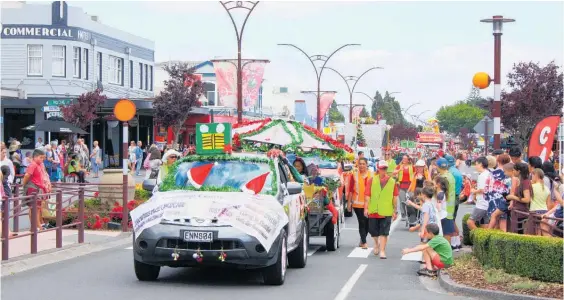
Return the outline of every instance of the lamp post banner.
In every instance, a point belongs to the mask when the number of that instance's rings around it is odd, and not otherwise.
[[[352,112],[353,120],[360,117],[360,115],[364,107],[362,106],[355,106],[354,108],[353,106]]]
[[[242,71],[243,95],[243,109],[250,108],[254,107],[259,97],[259,92],[263,78],[266,62],[249,62],[245,63]]]
[[[320,101],[320,120],[323,120],[331,105],[335,99],[335,92],[328,92],[321,94]]]
[[[539,122],[534,129],[531,135],[529,142],[528,153],[528,157],[537,156],[541,158],[543,162],[549,159],[552,150],[553,142],[555,137],[558,126],[560,122],[560,116],[549,116]]]
[[[234,61],[217,61],[213,62],[214,69],[216,76],[216,80],[218,96],[218,105],[233,108],[237,108],[237,73],[236,60]]]

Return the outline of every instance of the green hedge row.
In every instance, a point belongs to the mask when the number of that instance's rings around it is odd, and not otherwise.
[[[559,238],[516,234],[499,231],[478,228],[472,231],[470,235],[473,245],[473,255],[485,266],[504,270],[509,273],[543,281],[563,283],[564,240]]]
[[[469,213],[463,216],[462,222],[463,244],[466,245],[470,246],[472,245],[472,241],[470,237],[470,230],[468,227],[467,222],[469,218],[472,215]]]

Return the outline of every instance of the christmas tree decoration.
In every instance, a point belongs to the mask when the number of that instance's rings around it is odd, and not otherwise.
[[[358,146],[361,147],[365,147],[366,145],[366,140],[364,136],[360,122],[357,122],[356,131],[357,129],[356,141]]]
[[[192,257],[199,263],[201,263],[203,260],[203,254],[198,247],[196,254],[195,252]]]
[[[227,255],[224,251],[222,246],[220,254],[218,257],[218,260],[222,262],[226,262],[225,261],[227,257]]]
[[[190,184],[197,189],[201,188],[212,169],[214,165],[213,163],[209,163],[211,164],[207,164],[196,167],[191,168],[187,173]]]
[[[264,187],[267,178],[270,173],[271,172],[267,172],[248,181],[245,185],[241,187],[241,190],[246,193],[249,193],[255,195],[260,193]]]

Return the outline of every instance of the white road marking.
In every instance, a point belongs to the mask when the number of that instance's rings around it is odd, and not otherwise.
[[[358,228],[344,228],[341,230],[345,230],[358,231]]]
[[[400,223],[401,222],[402,222],[400,217],[398,217],[391,225],[389,234],[388,239],[388,241],[390,237]]]
[[[346,298],[358,280],[365,271],[368,265],[366,264],[361,264],[357,270],[353,274],[345,284],[342,288],[339,293],[335,298],[335,300],[342,300],[346,299]]]
[[[350,258],[368,258],[369,255],[373,253],[373,248],[363,249],[360,247],[355,247],[347,257]]]
[[[131,246],[124,249],[128,250],[132,250],[134,248]]]
[[[310,246],[310,248],[308,250],[307,256],[311,256],[318,251],[321,247],[322,246]]]

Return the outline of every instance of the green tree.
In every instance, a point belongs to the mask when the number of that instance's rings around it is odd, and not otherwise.
[[[332,122],[337,123],[341,123],[345,120],[343,115],[338,109],[336,100],[332,102],[329,112],[329,121]]]
[[[463,128],[472,128],[486,115],[486,111],[480,108],[462,101],[453,105],[441,107],[436,116],[442,129],[452,133],[458,133]]]
[[[359,121],[357,124],[357,130],[356,141],[357,145],[361,147],[365,147],[366,145],[366,140],[363,133],[361,124]]]
[[[367,111],[365,107],[364,106],[360,114],[361,119],[362,118],[366,118],[370,116]]]

